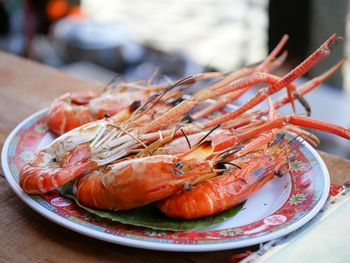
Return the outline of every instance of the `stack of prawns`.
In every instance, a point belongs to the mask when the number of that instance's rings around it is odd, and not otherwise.
[[[288,173],[290,156],[294,149],[283,134],[287,131],[303,138],[316,146],[319,142],[317,137],[300,128],[304,127],[326,131],[350,140],[350,129],[310,118],[310,108],[303,96],[319,85],[343,64],[344,59],[323,74],[298,87],[293,82],[328,56],[340,38],[334,34],[297,67],[281,78],[269,73],[282,64],[286,56],[286,52],[278,56],[288,38],[284,37],[268,57],[261,62],[229,73],[209,72],[183,78],[170,84],[153,84],[152,80],[129,82],[124,81],[116,85],[108,85],[94,91],[65,94],[54,101],[50,108],[48,125],[52,131],[59,135],[50,145],[40,150],[20,171],[20,185],[25,192],[32,194],[43,194],[56,189],[74,179],[74,196],[83,206],[108,210],[127,210],[155,202],[158,208],[169,217],[192,219],[220,213],[246,200],[275,176]],[[228,104],[232,103],[258,84],[260,88],[256,94],[245,103],[231,111],[223,110]],[[277,109],[289,103],[295,111],[295,102],[301,102],[307,113],[282,116],[277,113]],[[205,80],[210,80],[212,84],[204,86],[191,96],[183,96],[189,86],[195,83],[201,84]],[[279,100],[271,101],[270,96],[284,88],[288,91]],[[269,99],[269,108],[254,111],[254,106]],[[215,102],[207,104],[209,99]]]

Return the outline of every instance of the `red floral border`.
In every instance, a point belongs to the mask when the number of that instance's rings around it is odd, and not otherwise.
[[[75,204],[59,195],[56,191],[40,196],[32,196],[30,197],[50,211],[75,223],[96,230],[118,236],[149,241],[176,244],[186,244],[213,243],[247,239],[276,231],[297,221],[311,210],[318,201],[322,193],[323,186],[314,184],[311,188],[311,181],[307,178],[321,172],[321,169],[313,159],[313,166],[310,161],[313,157],[302,145],[296,152],[295,157],[291,164],[295,166],[290,173],[292,180],[292,189],[287,202],[277,211],[269,216],[253,223],[238,227],[220,230],[175,232],[171,231],[158,231],[140,227],[136,227],[113,222],[102,219],[97,220],[94,216],[76,206]],[[48,132],[46,124],[47,119],[45,115],[37,118],[28,123],[21,129],[17,133],[10,144],[9,151],[9,160],[10,168],[16,180],[18,179],[18,172],[24,163],[37,149],[41,140]]]

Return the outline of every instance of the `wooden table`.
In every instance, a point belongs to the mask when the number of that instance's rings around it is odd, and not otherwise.
[[[116,245],[87,237],[64,228],[46,219],[21,202],[8,186],[2,171],[0,173],[0,262],[62,262],[63,258],[65,262],[104,262],[109,261],[122,262],[229,262],[229,257],[238,250],[201,253],[181,253],[152,251]],[[0,52],[0,142],[2,146],[9,133],[21,121],[36,111],[48,106],[53,99],[65,92],[96,88],[97,84],[84,81],[70,76],[48,67],[10,55]],[[341,159],[327,154],[321,153],[330,171],[332,183],[343,184],[350,179],[350,161]]]

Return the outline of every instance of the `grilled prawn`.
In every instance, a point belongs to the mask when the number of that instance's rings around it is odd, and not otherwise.
[[[191,185],[210,178],[217,174],[214,164],[204,159],[212,154],[212,148],[209,141],[179,155],[159,155],[122,161],[94,171],[84,176],[77,181],[74,187],[74,194],[77,200],[84,205],[95,208],[111,210],[124,210],[142,206],[155,201],[163,199],[177,192],[188,185]]]
[[[289,146],[284,140],[260,151],[248,154],[238,159],[234,160],[234,166],[230,166],[222,175],[207,180],[194,185],[190,191],[183,190],[160,202],[159,206],[160,210],[168,216],[187,219],[194,219],[219,213],[235,206],[246,200],[275,176],[281,169],[285,169],[285,167],[288,162],[288,154]]]

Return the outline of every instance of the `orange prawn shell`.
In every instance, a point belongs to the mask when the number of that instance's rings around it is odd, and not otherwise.
[[[216,177],[200,183],[196,185],[189,191],[180,191],[167,199],[159,203],[160,210],[168,216],[187,219],[192,219],[212,215],[226,210],[233,207],[246,200],[270,180],[274,177],[274,173],[283,167],[288,162],[285,154],[280,157],[276,156],[272,158],[268,155],[260,153],[254,157],[239,163],[240,169],[235,168],[225,173],[221,176]],[[256,174],[258,170],[264,171],[265,175],[260,177]]]
[[[98,171],[88,175],[76,183],[76,197],[82,204],[103,209],[108,209],[112,206],[115,209],[128,209],[134,207],[136,203],[142,202],[147,203],[150,195],[155,194],[157,190],[162,190],[158,187],[169,180],[169,177],[173,178],[174,166],[170,158],[165,158],[161,161],[157,160],[157,162],[144,162],[137,160],[126,161],[120,164],[122,165],[117,164],[114,168],[107,168],[104,172]]]
[[[89,103],[88,108],[92,115],[99,119],[103,118],[106,113],[113,115],[123,110],[129,106],[136,101],[142,101],[146,100],[147,96],[146,92],[138,92],[126,92],[120,93],[116,96],[117,95],[107,95],[99,97],[92,99]]]
[[[203,174],[211,172],[207,161],[202,163],[202,168],[198,169],[198,177],[195,173],[183,176],[176,166],[176,157],[163,155],[162,156],[154,156],[145,158],[128,160],[114,165],[103,170],[98,170],[91,173],[78,180],[75,186],[75,195],[79,202],[87,206],[101,209],[118,210],[125,210],[141,206],[156,201],[163,199],[182,189],[183,185],[186,180],[190,182],[194,181]],[[193,169],[192,165],[185,165],[184,168]]]
[[[169,143],[166,145],[167,150],[158,150],[157,149],[156,154],[161,154],[167,152],[171,152],[171,154],[177,154],[182,153],[188,150],[189,146],[187,142],[185,137],[180,137],[173,140]],[[215,151],[217,151],[217,145],[218,145],[224,141],[225,141],[233,136],[231,132],[227,130],[219,129],[217,130],[216,130],[207,137],[206,137],[205,141],[211,141],[211,145],[213,146]],[[199,132],[199,133],[188,135],[187,138],[192,146],[197,144],[208,132]]]
[[[86,97],[79,99],[81,100],[71,98],[74,94],[67,93],[63,95],[54,101],[51,106],[48,115],[48,127],[54,132],[59,135],[60,135],[82,125],[96,120],[96,119],[90,112],[87,106],[81,103],[88,99]],[[77,104],[74,104],[75,100]]]

